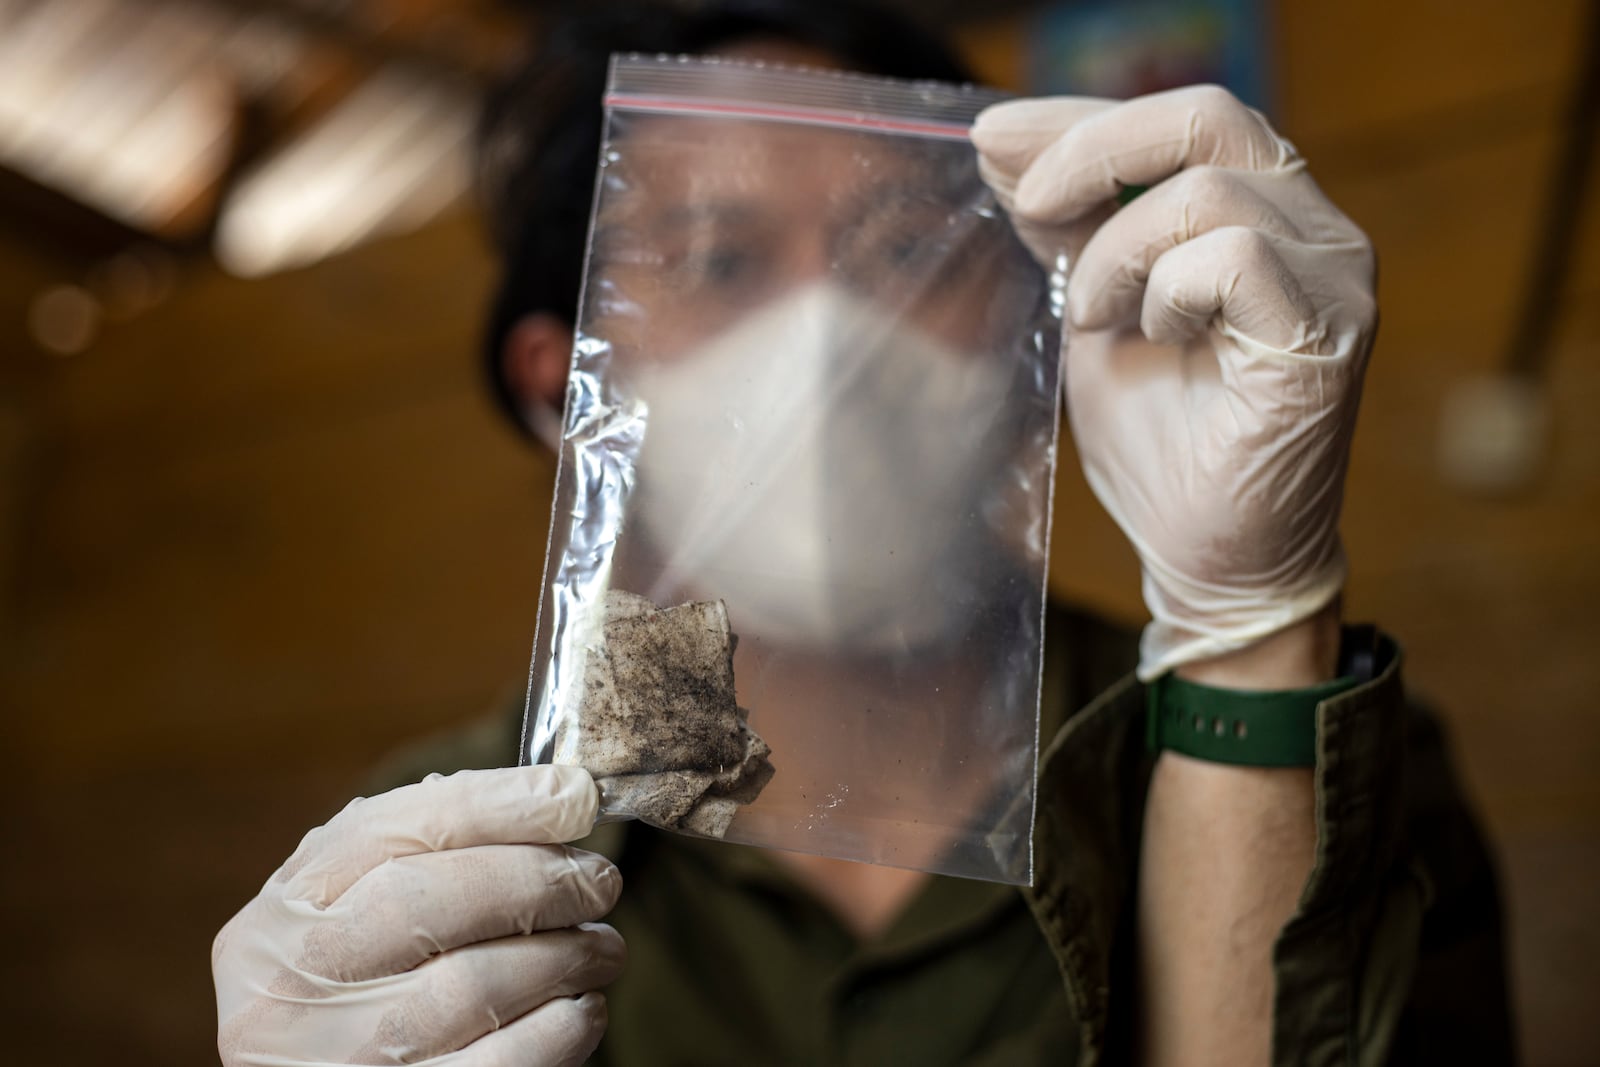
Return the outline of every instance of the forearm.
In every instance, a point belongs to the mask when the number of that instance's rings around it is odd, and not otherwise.
[[[1166,751],[1156,761],[1147,799],[1141,855],[1138,918],[1141,1059],[1147,1067],[1206,1064],[1248,1065],[1269,1063],[1272,1033],[1273,985],[1272,950],[1278,933],[1293,912],[1314,861],[1316,842],[1313,773],[1310,769],[1254,768],[1208,763]],[[1334,605],[1305,622],[1245,651],[1179,668],[1181,677],[1208,685],[1236,689],[1278,689],[1308,686],[1332,677],[1338,655],[1339,613]]]

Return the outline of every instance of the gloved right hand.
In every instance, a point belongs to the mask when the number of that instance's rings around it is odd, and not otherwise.
[[[1338,525],[1361,387],[1377,323],[1375,258],[1370,241],[1318,188],[1296,151],[1266,120],[1223,90],[1199,85],[1120,102],[1069,97],[1001,102],[980,114],[972,130],[981,170],[1025,243],[1048,269],[1067,271],[1063,379],[1071,426],[1088,484],[1139,555],[1152,622],[1144,631],[1138,674],[1147,682],[1176,667],[1228,655],[1319,617],[1334,622],[1347,568]],[[1143,185],[1149,191],[1118,210],[1119,193]]]
[[[438,1067],[579,1064],[596,1048],[606,1024],[603,988],[620,973],[626,949],[614,929],[593,923],[613,908],[622,887],[619,873],[605,858],[561,845],[589,833],[597,812],[597,792],[589,774],[575,767],[537,766],[456,773],[353,802],[323,827],[313,830],[255,898],[221,930],[213,947],[221,1058],[226,1067],[353,1064],[424,1064]]]

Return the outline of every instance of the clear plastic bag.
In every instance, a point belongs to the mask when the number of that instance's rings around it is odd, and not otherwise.
[[[583,764],[601,783],[602,813],[742,843],[1012,883],[1029,883],[1050,496],[1056,451],[1059,317],[1049,285],[979,178],[967,127],[997,95],[962,87],[712,60],[629,56],[614,60],[533,664],[523,760]]]

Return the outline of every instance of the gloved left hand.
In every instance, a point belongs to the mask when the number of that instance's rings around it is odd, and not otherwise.
[[[1262,117],[1219,88],[1197,86],[1119,103],[1082,98],[1023,100],[996,105],[981,114],[972,132],[983,173],[1037,259],[1067,279],[1063,375],[1072,429],[1089,484],[1138,552],[1151,622],[1144,633],[1139,674],[1148,680],[1176,666],[1240,649],[1312,616],[1338,598],[1347,572],[1337,526],[1361,383],[1376,328],[1375,259],[1367,237],[1321,193],[1296,152]],[[1118,195],[1129,185],[1150,189],[1120,209]]]

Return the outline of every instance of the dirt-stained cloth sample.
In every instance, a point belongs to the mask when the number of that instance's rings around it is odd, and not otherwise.
[[[753,801],[773,774],[769,748],[747,725],[748,712],[736,705],[732,660],[735,643],[723,602],[694,602],[662,610],[640,596],[613,590],[606,598],[602,645],[589,647],[575,736],[559,746],[594,775],[601,790],[603,811],[631,815],[656,826],[722,837],[740,806]]]

